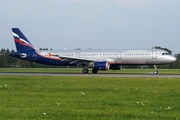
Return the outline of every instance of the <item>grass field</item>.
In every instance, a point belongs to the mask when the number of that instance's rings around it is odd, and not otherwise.
[[[34,119],[38,120],[42,119],[61,120],[91,120],[89,119],[98,120],[107,120],[111,119],[113,120],[117,119],[118,120],[122,119],[126,120],[130,119],[137,120],[175,120],[180,119],[180,96],[180,78],[140,78],[96,77],[71,77],[31,76],[0,76],[0,119],[10,119],[17,120]]]

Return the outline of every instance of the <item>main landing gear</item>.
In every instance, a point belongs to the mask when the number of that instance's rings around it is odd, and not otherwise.
[[[92,73],[97,73],[98,71],[98,70],[93,68],[92,71]]]
[[[82,71],[82,73],[86,74],[90,72],[89,71],[88,68],[84,68]],[[97,73],[98,71],[98,70],[93,68],[92,71],[92,73]]]
[[[84,68],[82,71],[82,73],[86,74],[90,72],[89,71],[87,68]]]
[[[154,67],[154,74],[158,74],[157,66],[155,64]]]

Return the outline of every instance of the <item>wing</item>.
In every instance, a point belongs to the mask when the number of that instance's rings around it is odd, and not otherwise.
[[[96,60],[89,58],[77,57],[69,56],[71,57],[67,56],[66,56],[52,55],[60,58],[61,58],[61,61],[69,61],[70,63],[68,64],[78,63],[78,65],[85,64],[87,64],[95,61]]]
[[[95,62],[106,61],[111,62],[115,62],[115,60],[113,59],[99,59],[93,58],[95,59],[91,58],[77,57],[70,56],[66,56],[52,55],[60,58],[61,58],[61,61],[69,61],[70,63],[68,64],[78,63],[78,65],[85,64],[87,64]]]

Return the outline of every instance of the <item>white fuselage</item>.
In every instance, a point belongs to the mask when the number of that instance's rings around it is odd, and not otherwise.
[[[122,50],[118,49],[114,50],[113,49],[105,50],[91,50],[93,49],[85,50],[65,50],[53,51],[55,50],[46,51],[36,50],[32,44],[30,42],[24,35],[19,28],[12,28],[13,36],[17,51],[10,54],[11,56],[16,57],[21,59],[39,63],[43,64],[54,65],[71,65],[71,64],[84,66],[83,73],[87,73],[89,72],[88,67],[93,67],[92,72],[97,74],[98,70],[106,70],[111,69],[116,70],[120,69],[120,65],[154,65],[156,75],[158,73],[155,65],[172,63],[176,61],[176,58],[164,50],[155,49],[133,50]]]
[[[55,58],[60,58],[68,60],[76,60],[77,62],[80,61],[93,61],[91,62],[100,61],[107,61],[111,64],[131,65],[145,64],[148,65],[157,64],[155,65],[162,64],[166,64],[171,63],[176,61],[176,58],[172,55],[167,52],[167,51],[156,49],[138,50],[93,50],[89,49],[91,50],[72,50],[50,51],[38,51],[40,54],[47,57],[49,54],[49,53],[53,55],[48,57]]]

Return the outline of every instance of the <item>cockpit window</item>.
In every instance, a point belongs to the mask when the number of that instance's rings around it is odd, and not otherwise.
[[[162,53],[162,55],[171,55],[171,53]]]

